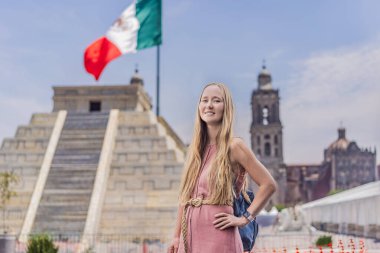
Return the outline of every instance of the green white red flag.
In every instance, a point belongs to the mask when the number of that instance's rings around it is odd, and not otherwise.
[[[162,43],[161,20],[161,0],[136,0],[131,5],[126,8],[118,19],[114,23],[107,32],[106,35],[98,39],[89,46],[87,48],[84,54],[84,64],[87,72],[93,75],[96,80],[98,80],[103,70],[109,62],[123,54],[130,53],[135,53],[139,50],[161,44]]]

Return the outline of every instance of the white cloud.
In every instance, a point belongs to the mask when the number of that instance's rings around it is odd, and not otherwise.
[[[380,135],[378,129],[380,122],[380,43],[368,45],[332,50],[312,55],[310,58],[300,61],[294,65],[295,75],[287,82],[284,99],[282,103],[282,120],[284,125],[285,143],[284,149],[286,162],[318,162],[322,160],[323,149],[337,138],[337,129],[341,121],[346,129],[346,137],[350,140],[355,140],[362,147],[376,146],[380,148]],[[320,160],[315,160],[316,153],[319,153]]]

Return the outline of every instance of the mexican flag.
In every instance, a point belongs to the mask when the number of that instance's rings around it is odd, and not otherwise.
[[[161,44],[162,43],[161,26],[161,0],[135,0],[131,5],[127,7],[121,15],[113,24],[107,32],[106,35],[98,39],[89,46],[87,48],[84,54],[84,64],[87,72],[93,75],[96,80],[98,80],[103,70],[108,63],[122,54],[130,53],[134,53],[139,50]]]

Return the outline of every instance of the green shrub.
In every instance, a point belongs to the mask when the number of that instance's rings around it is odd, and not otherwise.
[[[52,239],[47,235],[46,234],[42,234],[40,235],[35,235],[30,238],[28,242],[27,253],[57,253],[59,248],[55,246]]]
[[[275,205],[275,206],[278,212],[282,212],[280,211],[284,209],[287,207],[283,204],[279,204]]]
[[[343,191],[342,189],[333,189],[335,190],[330,190],[327,194],[327,196],[329,196],[339,193]]]
[[[332,243],[332,237],[330,236],[324,235],[322,236],[321,236],[317,239],[316,244],[318,246],[327,246]]]

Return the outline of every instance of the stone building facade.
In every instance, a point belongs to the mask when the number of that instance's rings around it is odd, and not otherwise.
[[[293,164],[286,165],[287,175],[287,192],[286,203],[291,204],[303,202],[304,203],[324,197],[330,193],[350,189],[374,181],[379,180],[379,173],[376,166],[376,150],[368,148],[360,148],[355,141],[349,141],[346,137],[346,129],[342,127],[338,129],[338,138],[327,147],[324,151],[324,159],[321,164],[305,164],[301,165]]]
[[[291,205],[298,203],[307,203],[313,199],[314,189],[318,181],[321,164],[290,164],[286,166],[287,178],[287,182],[285,203]]]
[[[360,148],[355,141],[349,141],[346,137],[346,129],[342,127],[338,129],[338,139],[330,144],[328,148],[324,150],[324,160],[321,166],[331,171],[329,174],[331,174],[329,181],[329,191],[334,190],[345,190],[364,184],[378,180],[378,174],[376,168],[376,150],[371,150],[371,148]]]

